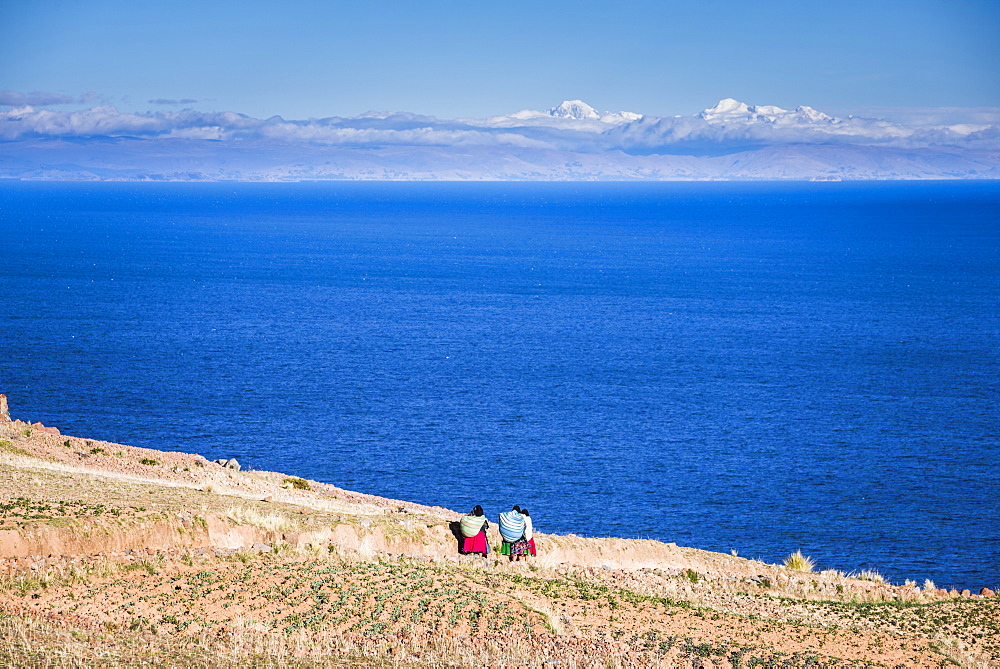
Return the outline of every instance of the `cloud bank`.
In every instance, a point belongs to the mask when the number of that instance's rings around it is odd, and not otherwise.
[[[773,106],[751,106],[730,98],[691,116],[658,117],[629,112],[600,112],[579,100],[567,101],[547,111],[528,110],[484,119],[442,119],[410,113],[369,113],[354,117],[290,120],[277,116],[262,120],[234,112],[200,112],[193,109],[132,113],[103,105],[77,111],[53,111],[44,104],[63,104],[64,97],[41,93],[19,94],[8,91],[0,94],[0,140],[0,175],[34,178],[44,170],[38,157],[44,146],[50,159],[63,146],[66,162],[94,175],[79,152],[66,147],[119,147],[102,164],[116,163],[121,178],[139,178],[162,169],[131,149],[133,142],[147,149],[155,144],[157,156],[171,156],[171,164],[190,163],[198,170],[180,170],[190,178],[493,178],[935,178],[997,178],[1000,125],[984,114],[976,119],[989,122],[950,124],[907,124],[875,118],[833,116],[806,106],[788,110]],[[271,159],[272,168],[235,164],[249,149]],[[768,155],[780,166],[792,161],[796,166],[775,170],[750,157]],[[886,170],[853,167],[878,163],[879,157],[891,167]],[[194,100],[150,100],[157,105],[189,104]],[[346,171],[317,166],[348,163],[354,166]],[[221,159],[228,167],[224,174],[217,165]],[[591,165],[583,174],[574,166]],[[467,165],[457,174],[453,165]]]

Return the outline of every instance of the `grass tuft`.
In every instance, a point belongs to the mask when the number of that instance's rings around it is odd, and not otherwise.
[[[857,579],[879,583],[885,583],[886,581],[883,575],[880,574],[877,570],[871,569],[862,570],[857,576]]]
[[[800,549],[786,557],[783,564],[788,568],[796,571],[807,572],[813,571],[815,563],[811,557],[803,555]]]
[[[283,515],[271,512],[262,512],[251,507],[243,506],[234,506],[229,508],[226,515],[229,520],[238,525],[249,525],[276,532],[296,531],[299,525]]]

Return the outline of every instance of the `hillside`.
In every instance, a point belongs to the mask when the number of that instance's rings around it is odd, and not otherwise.
[[[890,585],[874,574],[819,573],[646,540],[536,534],[540,556],[527,562],[459,555],[452,527],[461,515],[451,510],[365,495],[283,473],[235,470],[192,454],[156,451],[59,434],[57,429],[15,421],[0,421],[0,662],[2,666],[370,666],[624,666],[701,667],[802,666],[1000,667],[1000,600],[991,593],[945,592],[929,584]],[[495,528],[491,528],[491,545],[500,543]]]

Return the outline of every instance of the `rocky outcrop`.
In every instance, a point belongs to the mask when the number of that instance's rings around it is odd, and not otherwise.
[[[11,416],[9,411],[8,402],[6,395],[0,393],[0,422],[11,422]]]
[[[31,425],[32,428],[48,434],[57,435],[61,434],[59,429],[55,427],[43,425],[41,422],[36,422]]]

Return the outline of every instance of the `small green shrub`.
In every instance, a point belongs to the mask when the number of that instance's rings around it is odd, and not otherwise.
[[[814,569],[815,563],[812,558],[802,554],[801,549],[785,557],[784,564],[787,568],[797,571],[810,572]]]
[[[683,576],[692,583],[698,583],[700,579],[699,574],[695,571],[689,568],[684,571]]]
[[[90,449],[90,453],[96,455],[106,455],[107,453],[104,448],[99,447],[95,447]]]
[[[309,490],[311,489],[307,481],[299,477],[291,477],[283,479],[283,483],[287,484],[296,489],[303,490]]]
[[[155,466],[159,464],[158,460],[150,458],[144,458],[140,460],[140,464],[152,466]]]
[[[65,440],[61,445],[67,448],[71,448],[72,446],[72,444],[70,440]]]

